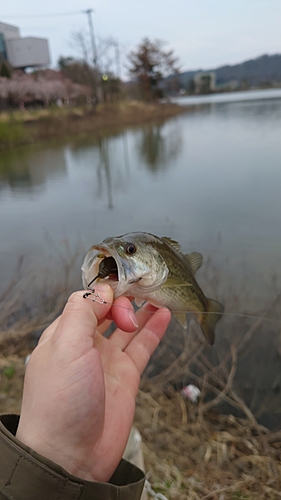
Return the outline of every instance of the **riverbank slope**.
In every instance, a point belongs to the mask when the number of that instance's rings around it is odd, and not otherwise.
[[[186,112],[187,108],[171,103],[146,103],[138,101],[126,101],[109,104],[101,104],[95,108],[52,108],[36,110],[28,110],[8,112],[2,112],[0,115],[0,151],[21,145],[43,141],[50,139],[63,140],[73,137],[81,136],[93,133],[103,133],[107,130],[111,131],[125,126],[141,124],[154,121],[161,121],[179,114]]]

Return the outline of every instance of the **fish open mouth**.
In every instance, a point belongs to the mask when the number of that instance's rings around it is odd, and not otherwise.
[[[115,259],[111,256],[107,257],[104,257],[100,262],[97,277],[106,279],[107,278],[113,281],[118,281],[118,268]]]
[[[82,275],[83,285],[85,289],[94,286],[94,282],[99,282],[108,281],[112,288],[113,288],[116,292],[121,280],[126,276],[125,270],[118,258],[118,254],[115,255],[115,251],[107,248],[106,246],[93,246],[88,252],[85,257],[82,267]]]

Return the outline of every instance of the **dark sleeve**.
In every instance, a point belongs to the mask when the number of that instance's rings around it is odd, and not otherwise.
[[[144,475],[142,471],[123,459],[108,483],[91,482],[83,480],[71,475],[60,466],[36,453],[15,438],[19,417],[15,415],[2,415],[0,419],[0,500],[8,499],[13,500],[103,500],[139,500],[144,486]]]

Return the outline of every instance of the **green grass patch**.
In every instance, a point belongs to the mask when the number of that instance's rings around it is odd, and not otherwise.
[[[12,147],[12,146],[20,144],[24,142],[26,138],[26,132],[24,128],[23,123],[11,120],[6,122],[0,122],[0,149],[4,149]]]
[[[8,380],[12,379],[15,374],[15,369],[14,365],[10,365],[10,366],[5,367],[2,372],[2,373]]]

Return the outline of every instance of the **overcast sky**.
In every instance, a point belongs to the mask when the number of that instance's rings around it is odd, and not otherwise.
[[[18,26],[22,36],[37,36],[47,38],[49,42],[52,64],[55,68],[59,56],[78,55],[76,50],[72,45],[72,32],[82,31],[88,35],[88,25],[87,16],[80,11],[90,8],[94,9],[93,20],[96,38],[112,36],[119,43],[122,63],[126,61],[125,55],[144,37],[164,39],[179,57],[182,70],[197,69],[209,69],[225,64],[234,64],[266,53],[270,54],[281,53],[281,0],[111,0],[52,0],[42,3],[37,0],[6,0],[1,2],[0,21]]]

